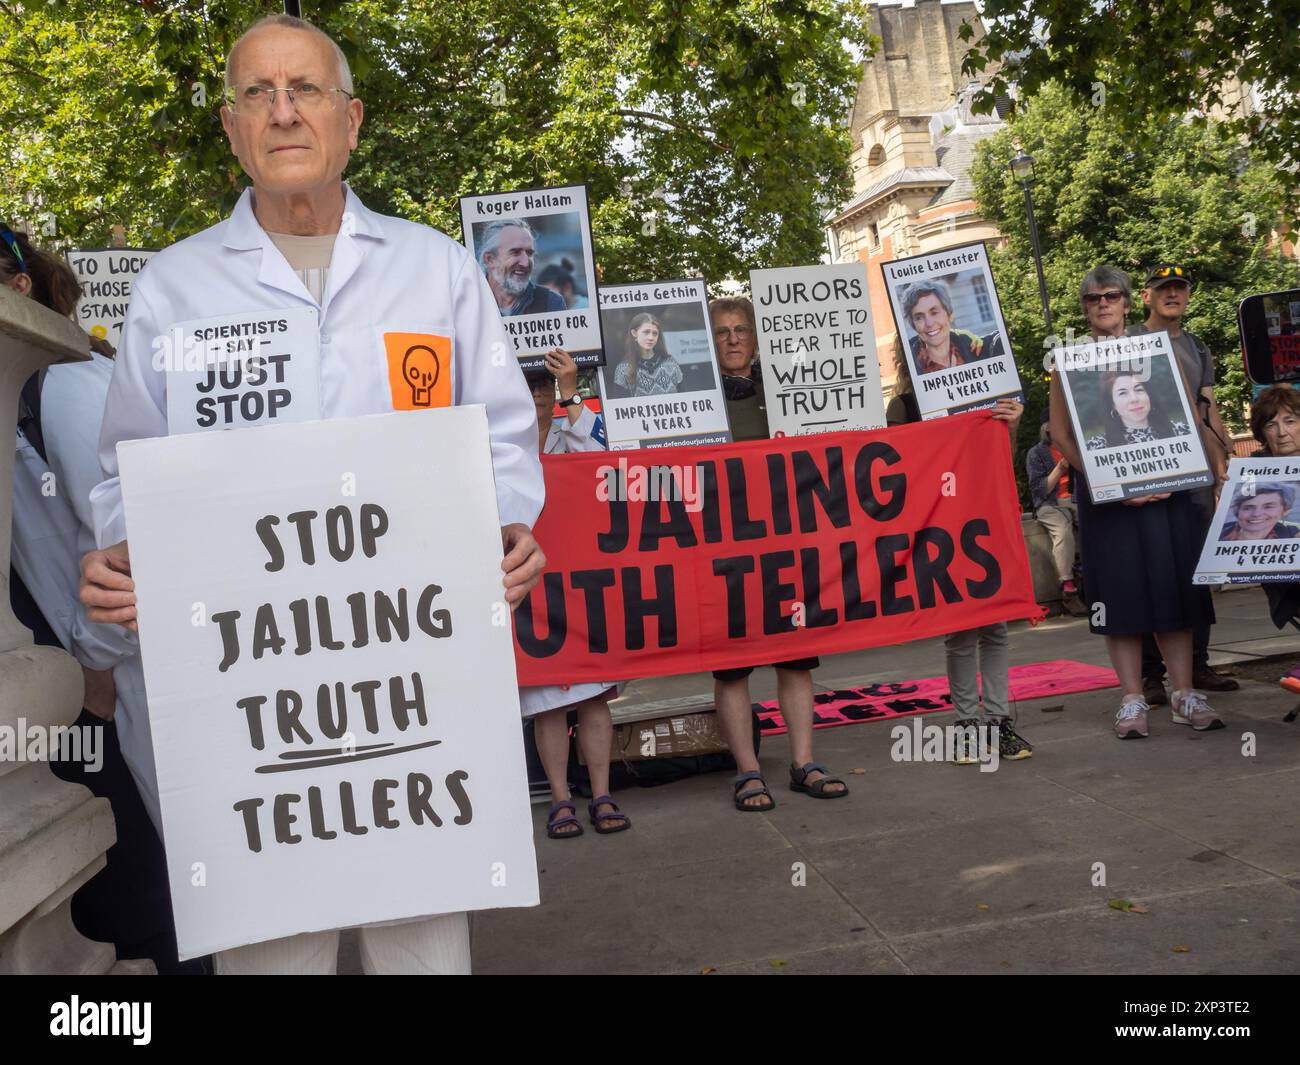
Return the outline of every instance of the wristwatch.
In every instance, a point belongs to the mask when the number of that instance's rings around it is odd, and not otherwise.
[[[558,400],[558,406],[565,408],[581,406],[583,402],[582,397],[576,393],[567,400]]]

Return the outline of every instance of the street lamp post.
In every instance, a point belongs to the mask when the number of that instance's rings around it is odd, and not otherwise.
[[[1021,184],[1024,194],[1026,211],[1044,318],[1048,335],[1054,333],[1053,324],[1043,266],[1039,239],[1033,207],[1031,187],[1035,179],[1034,170],[1034,159],[1017,145],[1017,155],[1010,160],[1010,167],[1014,178]]]

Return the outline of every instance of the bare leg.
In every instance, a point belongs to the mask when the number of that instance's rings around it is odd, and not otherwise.
[[[1134,635],[1105,636],[1108,654],[1119,679],[1122,695],[1141,694],[1143,690],[1142,675],[1142,637]]]
[[[777,669],[778,696],[780,708],[786,724],[791,747],[792,766],[799,767],[813,761],[812,745],[813,725],[813,684],[810,670]],[[810,784],[826,775],[818,770],[809,773],[804,783]],[[827,785],[826,794],[832,794],[847,790],[843,784]]]
[[[534,717],[534,733],[536,744],[551,790],[553,803],[570,799],[567,777],[569,746],[567,719],[568,707],[560,707],[540,713]],[[572,834],[579,830],[581,826],[570,824],[556,830],[560,834]]]
[[[609,794],[609,772],[613,727],[608,702],[605,695],[583,701],[578,706],[578,742],[588,769],[593,796],[600,796]],[[613,806],[608,803],[603,803],[595,809],[597,814],[613,812]],[[620,823],[608,818],[604,823],[608,827],[616,827]]]
[[[1193,633],[1191,629],[1156,633],[1155,638],[1166,665],[1171,685],[1174,690],[1190,690],[1193,686],[1193,667],[1192,663]]]
[[[734,758],[740,773],[755,772],[760,769],[753,745],[752,706],[749,688],[748,677],[728,681],[715,680],[715,705],[723,735]],[[764,796],[758,795],[744,801],[745,806],[762,807],[768,805],[769,800]]]

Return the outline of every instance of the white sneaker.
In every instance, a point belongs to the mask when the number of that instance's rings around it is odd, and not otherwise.
[[[1149,737],[1147,718],[1149,706],[1141,694],[1128,694],[1115,717],[1114,730],[1118,738],[1123,739]]]
[[[1171,695],[1171,703],[1172,719],[1174,723],[1189,725],[1197,732],[1224,728],[1224,724],[1209,704],[1204,694],[1192,689],[1175,691]]]

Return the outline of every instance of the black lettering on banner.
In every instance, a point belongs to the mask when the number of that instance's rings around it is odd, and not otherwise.
[[[588,652],[593,653],[607,653],[609,649],[607,612],[604,591],[615,586],[615,571],[611,568],[606,569],[573,571],[569,576],[573,587],[583,592],[584,596],[588,638]]]
[[[772,505],[772,530],[774,535],[784,535],[792,531],[788,483],[783,455],[777,454],[767,454],[765,458]]]
[[[597,535],[597,547],[601,553],[619,553],[625,550],[628,545],[630,532],[628,506],[626,499],[626,486],[619,477],[617,492],[611,491],[608,501],[610,516],[610,529]]]
[[[748,493],[743,460],[737,457],[724,459],[724,464],[727,472],[729,503],[732,522],[733,538],[737,541],[760,539],[766,536],[766,523],[760,520],[750,520],[748,513]]]
[[[912,555],[917,598],[921,608],[926,609],[933,607],[936,601],[934,591],[937,586],[947,604],[953,604],[961,601],[961,596],[948,571],[955,554],[955,547],[952,537],[945,529],[938,527],[925,527],[917,532],[913,544]],[[928,549],[929,545],[935,546],[935,553],[932,557]]]
[[[845,621],[864,620],[874,618],[877,613],[876,603],[871,600],[862,601],[857,545],[855,541],[844,541],[839,546],[841,569],[841,581],[845,605]]]
[[[535,635],[531,605],[532,595],[531,590],[515,610],[516,636],[525,653],[534,658],[545,658],[556,654],[562,647],[567,635],[567,621],[563,577],[561,573],[544,573],[541,582],[545,597],[545,612],[547,619],[548,635],[542,640]]]
[[[800,548],[800,558],[805,608],[805,617],[804,626],[809,629],[835,625],[838,620],[838,612],[833,609],[828,610],[823,607],[821,600],[820,556],[817,548],[813,547]]]
[[[705,543],[720,543],[722,538],[717,469],[715,462],[707,461],[700,464],[700,484],[701,490],[703,535]]]
[[[907,486],[906,476],[900,473],[881,476],[880,489],[888,494],[888,498],[881,501],[872,482],[872,467],[878,460],[887,465],[894,465],[901,461],[901,457],[895,449],[887,443],[877,441],[864,445],[859,451],[854,462],[854,475],[857,494],[864,512],[873,519],[882,522],[891,520],[900,514],[905,503]]]
[[[652,598],[643,598],[641,572],[637,567],[624,567],[621,572],[624,603],[625,647],[630,650],[640,650],[645,648],[645,619],[652,616],[657,619],[657,646],[661,648],[675,646],[677,641],[675,590],[672,565],[657,565],[652,569],[656,592]]]
[[[337,740],[342,738],[347,730],[345,687],[343,682],[335,682],[333,686],[333,699],[331,699],[331,685],[324,683],[319,685],[317,691],[317,722],[323,736],[328,739]]]
[[[978,581],[966,579],[967,593],[971,598],[984,599],[993,597],[1002,587],[1001,570],[996,557],[977,542],[978,537],[991,535],[987,520],[982,518],[968,520],[962,527],[960,538],[963,550],[969,559],[982,567],[985,574],[984,578]]]
[[[687,548],[696,546],[698,542],[680,493],[675,491],[668,494],[680,498],[648,499],[644,504],[638,550],[642,552],[652,552],[658,550],[660,541],[669,537],[674,539],[678,547]],[[667,505],[669,517],[666,522],[661,519],[661,507]]]
[[[734,556],[713,560],[713,575],[724,577],[727,597],[727,622],[729,639],[739,639],[747,636],[747,621],[745,605],[744,576],[754,572],[755,564],[753,556]]]
[[[269,572],[277,572],[284,568],[285,556],[278,538],[272,530],[281,521],[276,515],[267,515],[257,520],[255,524],[255,530],[259,538],[268,552],[269,560],[265,565],[265,569]]]
[[[843,468],[842,450],[837,447],[826,448],[827,476],[824,480],[811,452],[797,450],[792,456],[797,507],[801,532],[814,533],[818,528],[813,499],[817,499],[834,527],[843,528],[850,524],[848,497]]]
[[[880,607],[882,616],[889,616],[910,612],[916,608],[911,596],[897,594],[897,585],[907,577],[906,565],[895,560],[897,555],[908,550],[908,535],[899,533],[880,537],[875,544],[875,552],[881,579]]]
[[[781,583],[781,570],[793,567],[795,559],[794,552],[789,550],[761,554],[760,560],[763,618],[763,630],[766,635],[796,631],[792,618],[783,614],[782,609],[786,602],[792,601],[796,596],[796,587],[791,583]]]
[[[444,782],[448,793],[456,804],[458,812],[452,821],[458,826],[469,824],[472,820],[473,811],[469,797],[463,785],[468,779],[468,773],[462,770],[457,770],[447,775]]]

